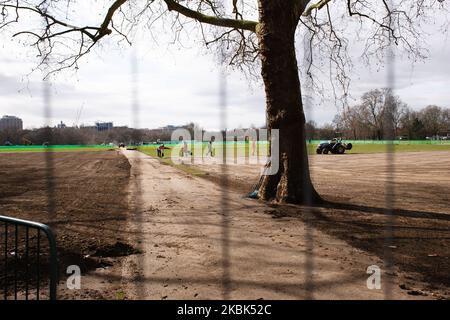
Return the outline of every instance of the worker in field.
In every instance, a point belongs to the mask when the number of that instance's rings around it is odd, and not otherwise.
[[[257,146],[256,148],[256,139],[252,138],[250,138],[251,140],[251,155],[254,156],[255,156],[256,150]]]
[[[180,157],[186,157],[191,155],[191,152],[189,150],[187,141],[180,137],[179,142],[179,143],[183,145],[181,146],[180,151],[179,153]]]
[[[214,157],[213,147],[214,137],[212,137],[208,142],[207,149],[208,147],[208,150],[206,156],[211,155],[209,156]]]
[[[181,156],[183,157],[187,157],[191,155],[191,153],[188,147],[188,144],[184,139],[183,144],[183,145],[181,149]]]
[[[165,157],[164,156],[164,150],[167,149],[171,149],[167,147],[166,148],[164,144],[161,144],[157,149],[157,156],[161,158]]]

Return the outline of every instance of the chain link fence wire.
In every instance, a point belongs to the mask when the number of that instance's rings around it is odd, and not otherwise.
[[[305,230],[304,239],[306,244],[304,268],[305,274],[305,281],[304,285],[305,289],[305,299],[311,300],[314,299],[314,230],[312,224],[305,222]],[[307,112],[313,119],[314,91],[313,83],[311,77],[307,75],[305,82],[302,86],[301,90],[302,94],[303,113]],[[308,43],[311,36],[311,30],[307,29],[305,32],[304,38],[302,42],[303,52],[303,64],[308,65],[311,61],[313,53]],[[316,209],[311,205],[306,205],[303,210],[305,215],[312,218]],[[306,198],[305,204],[313,204],[312,194],[304,194],[305,200]],[[305,186],[303,190],[310,190],[309,186]],[[305,143],[304,141],[299,143]]]
[[[388,141],[386,144],[386,167],[385,202],[385,214],[387,218],[385,223],[384,240],[384,275],[392,275],[394,270],[394,265],[395,261],[392,249],[394,246],[394,231],[393,226],[395,225],[396,219],[393,211],[395,203],[395,154],[394,150],[395,130],[392,119],[390,119],[387,112],[383,121],[384,127],[384,139]],[[389,35],[390,42],[386,49],[385,62],[387,72],[386,79],[386,87],[391,93],[385,102],[390,111],[393,107],[394,102],[393,98],[395,87],[395,56],[393,48],[394,45],[393,40]],[[384,298],[387,300],[392,299],[392,286],[390,281],[384,281],[383,286]],[[388,0],[390,8],[392,5],[392,1]]]
[[[386,126],[385,131],[386,146],[387,176],[385,191],[385,212],[388,218],[385,227],[385,245],[384,262],[387,273],[392,273],[394,258],[390,249],[393,245],[393,227],[395,220],[393,209],[395,202],[395,154],[392,141],[394,139],[392,127]],[[221,225],[222,287],[222,296],[225,300],[230,298],[232,281],[230,271],[231,266],[230,227],[230,208],[228,172],[226,155],[224,155],[224,163],[221,167],[221,178],[220,183],[222,195],[220,210],[222,215]],[[304,265],[305,281],[304,286],[306,294],[305,299],[314,299],[314,228],[306,222],[304,238],[306,245]],[[51,130],[48,130],[48,146],[45,153],[47,201],[47,209],[51,226],[56,217],[55,203],[56,199],[54,180],[54,157],[51,144],[52,139]],[[131,71],[131,120],[134,128],[140,128],[139,122],[141,111],[139,100],[139,70],[137,50],[135,47],[130,59]],[[219,104],[220,130],[227,132],[227,76],[224,67],[220,67],[219,78]],[[135,226],[141,229],[136,232],[141,238],[136,242],[144,244],[142,228],[144,219],[142,213],[144,211],[142,195],[143,191],[140,179],[135,179],[136,183],[133,197]],[[49,80],[45,80],[42,85],[43,103],[45,126],[50,128],[52,123],[52,111],[51,84]],[[393,91],[395,87],[395,59],[392,47],[388,46],[386,54],[387,80],[386,87]],[[306,99],[303,100],[305,110],[312,114],[314,90],[311,81],[306,81],[303,86],[302,91]],[[384,296],[386,300],[392,298],[392,289],[387,280],[384,284]],[[143,286],[136,286],[140,290],[137,294],[138,298],[145,298],[148,288],[144,291]],[[315,209],[309,205],[304,207],[305,214],[313,216]],[[142,270],[146,268],[145,260],[141,254],[138,268]],[[303,55],[305,59],[313,53],[308,51],[309,46],[304,46]],[[139,158],[136,162],[136,175],[142,170]],[[312,194],[306,194],[307,203],[312,203]],[[222,50],[222,65],[226,59]],[[135,144],[140,141],[139,137],[134,137]],[[222,138],[226,141],[226,134]]]
[[[144,214],[145,210],[144,199],[143,200],[144,194],[142,183],[142,179],[139,177],[143,171],[141,158],[137,157],[133,163],[132,173],[135,177],[134,181],[132,198],[130,204],[134,207],[132,208],[133,216],[133,228],[135,232],[135,244],[139,252],[145,252],[144,243],[145,245],[145,239],[144,225],[145,219]],[[140,128],[141,106],[139,96],[139,67],[138,48],[136,44],[135,44],[130,55],[131,85],[131,119],[133,128]],[[146,267],[146,261],[144,255],[140,254],[137,258],[137,267],[138,273],[133,279],[136,284],[134,287],[137,298],[142,300],[146,298],[147,290],[152,291],[151,279],[144,279],[144,271]],[[133,138],[133,143],[138,143],[141,137],[137,133]],[[149,286],[138,285],[141,283],[149,283]]]
[[[221,223],[222,229],[222,281],[223,299],[227,301],[230,297],[231,282],[230,269],[231,265],[230,256],[230,227],[229,222],[230,218],[229,205],[229,199],[228,195],[229,191],[228,173],[227,164],[227,156],[225,151],[223,157],[224,165],[221,166],[221,186],[222,198],[221,203],[222,219]],[[222,131],[226,133],[227,127],[227,79],[225,71],[222,66],[220,73],[219,86],[220,126]],[[223,136],[224,142],[226,139],[225,133]],[[224,59],[223,52],[222,53],[222,59]]]

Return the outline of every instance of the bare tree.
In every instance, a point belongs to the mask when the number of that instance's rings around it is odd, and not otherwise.
[[[420,119],[424,125],[424,129],[428,136],[432,137],[434,136],[438,136],[441,132],[445,131],[445,114],[443,110],[439,107],[434,105],[430,105],[423,109],[420,113]]]
[[[444,120],[443,127],[443,133],[447,136],[449,136],[450,134],[450,110],[449,108],[445,108],[443,112],[443,122]]]
[[[382,139],[383,135],[383,126],[385,103],[385,96],[382,90],[375,89],[363,94],[362,98],[361,109],[361,114],[366,123],[371,127],[374,133],[373,138]]]
[[[361,107],[359,104],[358,106],[348,107],[343,108],[340,114],[337,115],[334,120],[335,125],[340,128],[339,131],[341,131],[346,138],[356,139],[361,138],[363,134],[362,130],[366,127],[363,122],[361,114]]]
[[[314,120],[309,120],[305,125],[305,133],[307,140],[311,140],[315,138],[316,134],[317,125]]]
[[[421,139],[425,138],[424,127],[422,122],[419,118],[419,112],[413,111],[409,109],[407,109],[401,120],[401,129],[403,134],[407,136],[408,139]]]
[[[387,88],[382,89],[374,89],[362,95],[362,103],[356,108],[353,109],[359,113],[360,122],[372,129],[372,138],[379,139],[394,139],[398,134],[400,123],[402,117],[406,111],[407,105],[401,101],[399,97],[394,95],[391,89]]]
[[[391,90],[386,91],[387,97],[385,105],[384,116],[385,114],[385,122],[389,122],[388,126],[392,130],[393,138],[397,138],[399,135],[399,130],[401,126],[401,121],[403,117],[408,111],[408,105],[402,101],[399,96],[394,96]]]
[[[78,61],[106,36],[117,34],[128,42],[130,31],[144,19],[149,31],[156,20],[164,18],[169,20],[176,36],[188,21],[196,21],[202,30],[206,26],[213,26],[213,30],[204,33],[206,45],[218,44],[230,64],[239,67],[254,63],[259,58],[266,95],[266,112],[268,129],[280,129],[280,168],[277,175],[264,176],[259,192],[260,198],[281,201],[303,203],[321,200],[314,188],[310,178],[305,137],[305,118],[303,110],[295,43],[296,31],[305,31],[309,56],[305,74],[312,75],[317,63],[314,52],[319,52],[330,61],[330,76],[347,91],[349,80],[345,73],[349,65],[347,51],[349,44],[345,21],[353,21],[360,25],[359,36],[364,38],[366,43],[363,55],[367,60],[374,56],[382,59],[386,48],[393,45],[405,50],[413,60],[425,56],[421,39],[421,22],[433,16],[438,12],[447,12],[445,2],[432,0],[315,0],[232,0],[229,11],[223,1],[211,0],[194,0],[190,1],[172,0],[124,0],[104,1],[109,4],[97,25],[82,25],[83,15],[72,17],[72,8],[76,0],[0,0],[0,29],[19,22],[26,26],[24,30],[14,36],[26,36],[37,49],[42,59],[42,63],[53,62],[57,70],[69,67],[77,67]],[[43,22],[42,26],[31,25],[35,19],[29,16],[39,16]],[[245,18],[258,16],[257,21]],[[215,35],[212,39],[206,40],[211,34]]]

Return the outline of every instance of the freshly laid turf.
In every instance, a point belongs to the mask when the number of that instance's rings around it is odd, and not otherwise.
[[[442,151],[450,151],[450,144],[422,144],[414,143],[408,144],[404,143],[400,144],[383,144],[358,142],[353,144],[352,150],[346,150],[346,153],[353,154],[387,153],[388,152],[419,152]],[[241,143],[236,144],[228,143],[226,146],[226,153],[231,156],[235,152],[239,157],[243,157],[247,156],[251,153],[249,144]],[[153,157],[157,157],[157,145],[148,145],[139,147],[138,150]],[[267,144],[260,144],[257,153],[260,156],[267,156]],[[174,145],[167,145],[168,149],[164,150],[164,159],[170,160]],[[317,143],[308,143],[307,145],[309,154],[311,155],[316,154]],[[216,157],[221,157],[221,153],[217,143],[212,146]],[[207,151],[207,144],[202,144],[202,153],[205,155]],[[190,148],[194,156],[196,151],[194,148]]]
[[[420,144],[396,144],[392,145],[382,144],[354,144],[352,150],[346,152],[353,154],[374,153],[383,153],[390,152],[391,149],[394,152],[418,152],[441,151],[450,151],[450,145]]]
[[[164,157],[157,157],[157,151],[158,145],[150,145],[142,146],[138,147],[138,150],[150,156],[158,159],[162,164],[174,166],[180,170],[192,175],[197,176],[203,176],[208,174],[205,171],[201,170],[194,166],[187,164],[180,164],[172,162],[171,156],[174,149],[176,145],[170,144],[165,145],[169,149],[164,149]],[[251,153],[248,144],[234,145],[230,144],[226,146],[226,151],[229,155],[234,153],[240,156],[244,156]],[[214,156],[220,158],[222,154],[217,145],[213,146],[213,152]],[[201,146],[202,153],[205,156],[208,150],[207,144],[203,143]],[[195,152],[201,148],[191,148],[190,150],[195,157]],[[258,149],[260,155],[264,154],[263,153],[263,148],[261,145]]]
[[[251,156],[251,146],[247,143],[242,143],[240,142],[235,144],[231,143],[227,143],[225,150],[226,154],[230,157],[235,154],[239,157]],[[144,146],[140,146],[138,150],[144,153],[153,157],[157,157],[157,151],[158,145],[148,145]],[[208,149],[207,143],[200,144],[202,145],[197,144],[193,147],[188,145],[189,150],[191,151],[193,156],[197,156],[196,152],[197,153],[200,149],[204,156],[206,156]],[[267,155],[267,143],[260,143],[257,147],[255,155],[263,156]],[[166,147],[170,149],[164,149],[164,159],[170,159],[175,146],[174,144],[167,144]],[[213,152],[214,156],[218,158],[222,157],[222,147],[217,143],[213,143]]]
[[[440,151],[450,151],[450,144],[441,144],[413,143],[403,142],[400,144],[389,145],[385,143],[377,143],[353,142],[353,150],[346,150],[346,153],[353,154],[378,153],[385,153],[391,150],[394,152],[417,152]],[[9,152],[43,152],[47,151],[58,152],[81,151],[102,151],[115,149],[115,147],[104,145],[58,145],[54,146],[0,146],[0,153]],[[251,145],[248,143],[239,142],[235,144],[231,143],[226,144],[225,152],[230,156],[236,153],[238,157],[243,157],[251,155]],[[138,147],[138,150],[153,157],[157,157],[157,149],[158,145],[147,145]],[[261,142],[257,147],[256,155],[261,156],[267,156],[268,143]],[[175,144],[167,144],[168,149],[164,150],[164,159],[170,159]],[[213,143],[213,150],[215,157],[222,157],[222,152],[219,143]],[[307,144],[309,154],[316,154],[317,142]],[[207,143],[201,145],[203,155],[207,154]],[[198,149],[189,147],[194,156]]]

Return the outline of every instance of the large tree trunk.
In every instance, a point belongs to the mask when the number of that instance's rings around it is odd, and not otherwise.
[[[320,201],[320,197],[313,187],[310,176],[305,135],[305,118],[303,110],[299,76],[295,48],[295,32],[298,22],[299,14],[297,6],[299,1],[289,0],[259,0],[259,7],[260,23],[257,30],[262,64],[262,75],[265,86],[267,126],[269,130],[279,129],[279,170],[277,174],[263,176],[258,193],[259,197],[264,200],[273,200],[280,202],[311,204]]]

